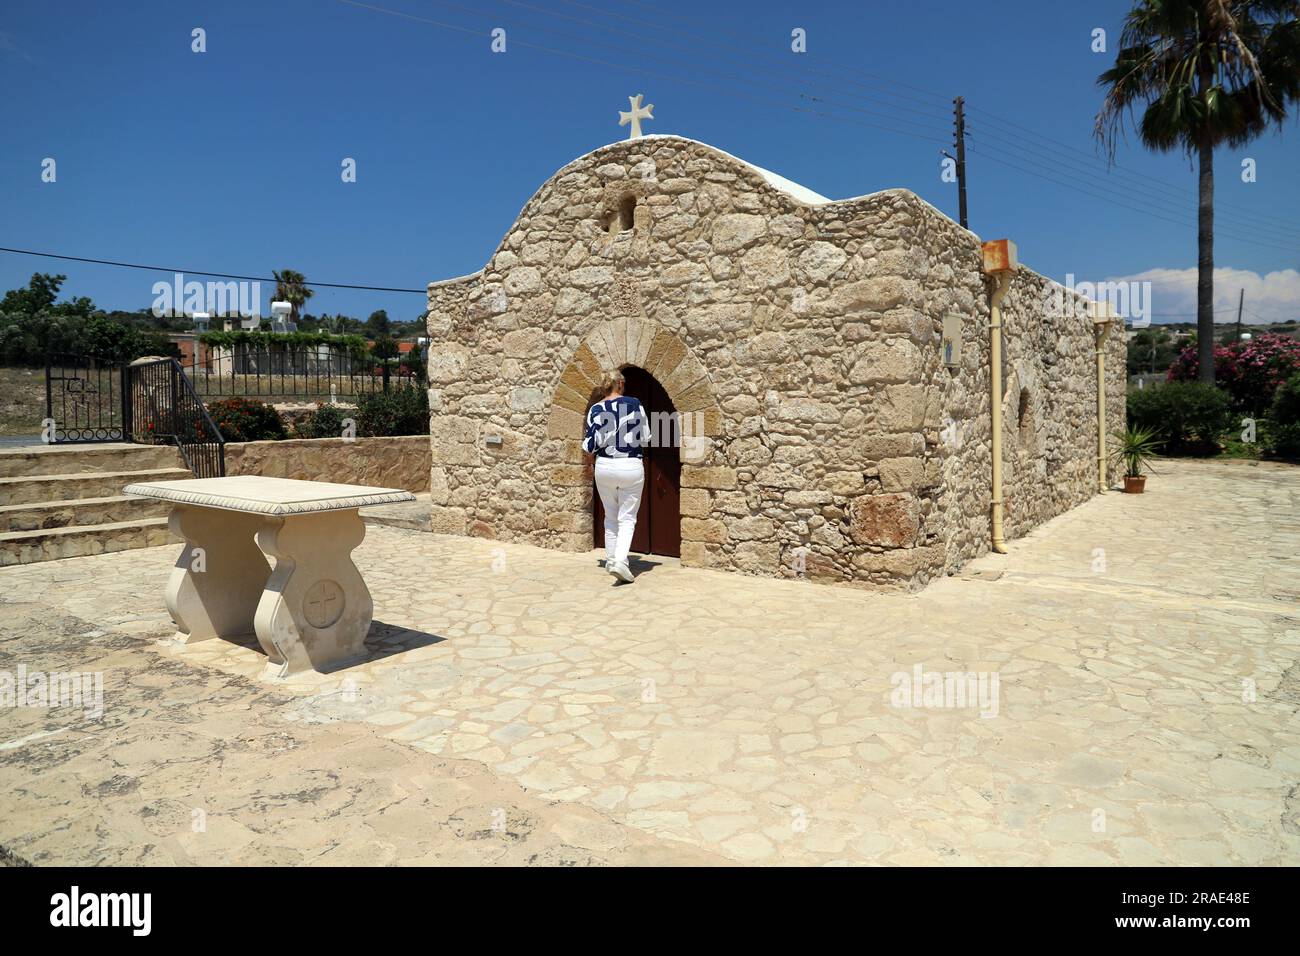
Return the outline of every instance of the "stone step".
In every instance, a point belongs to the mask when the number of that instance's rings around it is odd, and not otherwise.
[[[0,506],[36,503],[63,502],[78,499],[114,497],[120,495],[123,487],[134,482],[185,479],[193,477],[187,469],[176,467],[128,471],[40,475],[32,477],[0,477]]]
[[[73,499],[62,501],[24,503],[0,507],[0,533],[39,530],[73,526],[86,526],[131,521],[169,515],[168,502],[122,495],[105,497]]]
[[[183,461],[176,446],[159,445],[155,446],[120,443],[101,444],[68,444],[27,446],[0,450],[0,478],[25,477],[40,475],[64,475],[94,472],[118,472],[151,469],[183,467]]]
[[[72,557],[78,557],[167,544],[172,541],[165,516],[90,526],[75,526],[37,530],[0,533],[0,566],[26,564]]]

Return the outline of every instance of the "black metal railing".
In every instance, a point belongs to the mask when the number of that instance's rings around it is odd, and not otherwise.
[[[270,402],[291,400],[351,402],[358,396],[388,389],[390,377],[402,380],[409,371],[404,367],[392,367],[372,359],[356,358],[344,351],[324,345],[289,348],[278,348],[239,343],[229,346],[208,346],[196,342],[196,355],[186,359],[182,366],[197,395],[207,401],[230,397],[245,397]]]
[[[46,403],[46,420],[43,430],[51,443],[118,442],[131,440],[129,398],[126,382],[126,366],[121,362],[100,360],[92,357],[56,353],[47,355],[45,371]]]
[[[173,358],[132,364],[129,368],[129,421],[136,441],[158,444],[173,444],[178,447],[187,466],[197,478],[220,477],[225,475],[224,438],[180,364]]]

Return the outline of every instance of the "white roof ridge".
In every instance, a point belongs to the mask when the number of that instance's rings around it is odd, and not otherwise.
[[[709,143],[676,134],[655,133],[642,135],[639,140],[666,139],[680,140],[704,146],[742,165],[752,169],[774,188],[806,204],[813,205],[823,205],[837,201],[820,194],[801,184],[745,160]],[[604,149],[627,144],[634,141],[625,139],[610,143],[592,152],[598,152]]]

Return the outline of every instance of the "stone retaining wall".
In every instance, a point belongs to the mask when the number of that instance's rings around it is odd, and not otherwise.
[[[227,475],[258,475],[397,488],[418,493],[429,490],[430,442],[427,436],[407,436],[358,438],[352,441],[336,438],[228,443],[225,447]]]

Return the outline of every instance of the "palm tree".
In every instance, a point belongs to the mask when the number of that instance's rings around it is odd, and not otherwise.
[[[299,309],[315,294],[306,284],[305,276],[301,273],[293,270],[286,269],[281,271],[272,271],[277,283],[275,292],[276,300],[289,302],[291,306],[291,318],[296,324],[299,317]]]
[[[1288,105],[1300,101],[1300,0],[1138,0],[1125,22],[1115,66],[1097,79],[1107,93],[1093,129],[1113,160],[1117,137],[1138,107],[1144,107],[1137,131],[1144,146],[1164,153],[1180,148],[1199,162],[1197,315],[1199,380],[1213,383],[1213,237],[1213,153],[1218,145],[1241,146],[1286,119]]]

